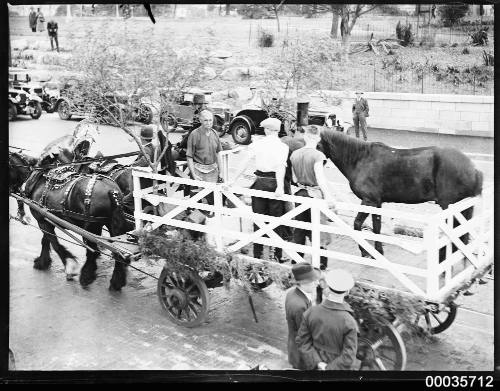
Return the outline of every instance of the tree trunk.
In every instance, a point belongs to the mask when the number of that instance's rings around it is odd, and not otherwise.
[[[279,19],[278,10],[276,9],[274,10],[277,22],[278,32],[280,32],[280,23]]]
[[[332,10],[332,22],[330,34],[331,38],[338,38],[339,17],[337,10]]]
[[[116,18],[119,18],[119,6],[117,3],[115,7],[116,9]]]
[[[71,14],[71,5],[67,5],[67,13],[66,17],[67,19],[71,19],[72,15]]]
[[[176,16],[176,12],[177,4],[175,4],[173,10],[173,18],[177,17]]]
[[[230,4],[226,4],[226,10],[225,15],[228,16],[230,15]]]

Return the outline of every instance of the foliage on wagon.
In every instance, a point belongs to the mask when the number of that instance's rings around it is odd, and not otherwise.
[[[183,275],[192,270],[200,274],[208,273],[213,274],[220,273],[223,278],[224,285],[227,286],[231,277],[228,260],[226,256],[218,252],[203,239],[195,240],[191,239],[187,232],[180,230],[180,231],[168,226],[164,226],[150,232],[142,231],[139,235],[139,245],[142,253],[146,256],[164,262],[170,271]]]

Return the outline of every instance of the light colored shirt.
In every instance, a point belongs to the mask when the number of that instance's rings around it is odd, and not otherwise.
[[[327,160],[324,154],[316,149],[308,147],[303,147],[293,152],[290,158],[295,175],[298,183],[308,186],[318,186],[316,175],[314,171],[314,165],[318,162],[324,162]]]
[[[222,149],[220,141],[218,136],[212,128],[208,133],[200,127],[191,132],[188,138],[186,156],[192,158],[194,162],[203,164],[204,165],[211,165],[217,162],[217,155]]]
[[[255,141],[249,146],[248,150],[249,154],[255,156],[256,160],[256,169],[263,172],[276,172],[280,166],[282,167],[286,167],[287,163],[289,149],[287,145],[282,142],[277,135],[275,136],[266,136],[263,138]]]
[[[297,285],[297,289],[299,289],[308,299],[312,304],[312,296],[308,293],[302,289],[301,289],[300,285]]]

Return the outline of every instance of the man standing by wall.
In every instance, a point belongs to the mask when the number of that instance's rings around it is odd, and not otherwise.
[[[188,138],[186,156],[188,165],[192,178],[196,180],[216,183],[221,181],[220,174],[222,167],[221,159],[219,153],[222,149],[218,135],[212,127],[213,123],[213,114],[207,110],[203,110],[200,115],[201,126],[191,132]],[[206,197],[208,203],[212,206],[214,201],[213,196],[213,192]]]
[[[29,25],[32,31],[32,32],[36,32],[37,13],[34,11],[34,7],[32,7],[30,8],[29,19]]]
[[[303,360],[296,343],[296,339],[298,331],[302,322],[304,312],[312,306],[313,297],[312,296],[316,283],[320,276],[320,271],[313,268],[309,263],[300,263],[292,266],[292,273],[297,286],[289,289],[286,295],[285,304],[285,310],[288,329],[288,360],[294,369],[306,369]]]
[[[325,285],[323,292],[325,298],[321,304],[310,308],[304,313],[302,322],[300,326],[296,340],[299,350],[303,356],[306,369],[333,370],[351,370],[356,359],[358,339],[357,334],[358,329],[351,307],[344,300],[345,296],[354,285],[354,281],[350,273],[339,269],[327,272],[324,278]]]
[[[355,91],[356,98],[353,104],[352,109],[356,138],[359,138],[359,134],[360,126],[362,131],[364,140],[367,141],[366,122],[366,118],[369,117],[369,108],[367,100],[362,96],[364,92],[360,91]]]
[[[51,45],[51,50],[54,50],[54,42],[55,40],[56,48],[57,52],[59,52],[58,37],[58,24],[52,18],[47,24],[47,29]]]

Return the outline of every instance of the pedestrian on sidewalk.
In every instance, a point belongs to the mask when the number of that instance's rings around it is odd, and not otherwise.
[[[350,273],[344,270],[337,269],[327,272],[324,278],[324,285],[323,294],[325,298],[320,305],[314,306],[305,311],[296,340],[300,352],[304,361],[305,369],[334,370],[352,370],[356,359],[358,340],[357,334],[358,330],[357,323],[353,316],[353,309],[343,300],[354,285],[354,280]]]
[[[300,263],[292,266],[292,274],[295,280],[296,286],[289,289],[286,295],[285,304],[285,310],[288,329],[288,360],[294,369],[306,369],[302,356],[297,346],[296,339],[298,331],[302,322],[304,312],[312,306],[313,302],[313,293],[321,274],[320,270],[314,269],[309,263]]]
[[[363,134],[364,141],[367,141],[366,122],[366,118],[369,117],[369,108],[367,99],[363,97],[364,93],[361,91],[355,91],[356,98],[352,106],[353,119],[354,123],[356,138],[359,138],[359,133],[360,127]]]
[[[53,52],[54,48],[54,42],[55,40],[56,49],[59,54],[58,34],[58,23],[53,20],[55,19],[51,19],[47,24],[47,30],[51,45],[51,49]]]
[[[32,7],[30,8],[29,19],[29,25],[31,29],[32,32],[36,32],[37,17],[37,13],[34,11],[34,7]]]
[[[37,11],[37,31],[39,32],[43,32],[45,29],[45,19],[43,13],[42,13],[40,8],[38,8]]]

